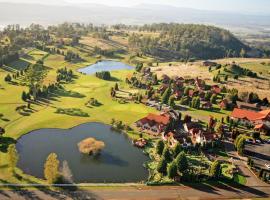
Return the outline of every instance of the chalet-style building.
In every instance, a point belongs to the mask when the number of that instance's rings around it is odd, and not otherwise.
[[[227,99],[223,99],[219,104],[220,108],[224,110],[228,109],[229,105],[229,103]]]
[[[170,121],[170,115],[166,113],[163,113],[159,115],[150,113],[145,117],[135,122],[135,124],[137,127],[142,129],[142,130],[147,132],[153,135],[158,135],[163,132],[166,128]]]
[[[168,142],[169,146],[172,147],[173,147],[177,144],[178,140],[176,134],[177,133],[170,132],[168,133],[163,133],[162,135],[162,139],[167,142]]]
[[[192,131],[190,134],[191,139],[193,144],[201,144],[209,142],[211,142],[219,137],[216,134],[201,130],[198,131]]]
[[[200,80],[197,76],[196,78],[195,80],[195,84],[199,90],[203,90],[205,86],[205,82],[201,79]]]
[[[170,80],[170,77],[167,75],[163,74],[161,78],[162,79],[162,83],[169,84]]]
[[[211,91],[216,94],[220,94],[222,91],[222,89],[217,85],[212,85],[211,87]]]
[[[169,84],[163,84],[158,88],[158,92],[162,94],[164,93],[169,86]]]
[[[240,120],[241,122],[246,124],[250,124],[254,125],[256,129],[263,129],[266,131],[270,129],[270,110],[266,110],[258,112],[253,111],[249,110],[245,110],[237,108],[235,108],[232,113],[231,116],[232,119]]]

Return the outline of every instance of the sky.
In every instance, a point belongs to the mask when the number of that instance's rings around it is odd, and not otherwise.
[[[213,10],[226,11],[235,12],[261,14],[266,14],[270,15],[270,0],[47,0],[43,1],[39,0],[0,0],[0,2],[15,2],[24,3],[22,2],[30,3],[53,4],[59,4],[70,3],[74,4],[89,3],[102,4],[110,6],[135,6],[139,4],[158,4],[174,6],[179,7],[185,7],[197,9],[209,10]]]

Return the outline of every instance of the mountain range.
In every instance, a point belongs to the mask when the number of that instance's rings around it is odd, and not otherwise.
[[[76,22],[100,24],[117,24],[121,23],[134,25],[135,24],[139,25],[149,23],[171,22],[180,23],[199,23],[223,26],[231,26],[236,27],[240,26],[251,27],[270,27],[270,15],[255,15],[221,11],[211,11],[160,5],[155,5],[143,4],[131,7],[115,7],[96,4],[67,4],[59,5],[61,4],[50,5],[30,3],[10,3],[0,2],[0,25],[17,24],[28,25],[32,23],[39,23],[45,25],[66,22]]]

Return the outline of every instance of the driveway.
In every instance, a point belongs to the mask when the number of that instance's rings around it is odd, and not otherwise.
[[[234,146],[234,144],[228,141],[224,141],[225,148],[228,155],[229,156],[232,158],[233,158],[233,162],[238,168],[240,172],[243,176],[245,176],[247,181],[246,186],[252,187],[256,186],[257,187],[262,186],[262,187],[266,186],[270,186],[269,185],[265,183],[258,178],[257,177],[247,166],[244,161],[243,158],[238,155],[237,151],[235,151]]]

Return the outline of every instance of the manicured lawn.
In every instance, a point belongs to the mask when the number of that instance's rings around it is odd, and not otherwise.
[[[64,85],[66,91],[56,93],[53,99],[48,103],[41,102],[38,104],[31,104],[32,112],[27,116],[19,114],[15,109],[19,106],[27,104],[21,100],[22,91],[29,91],[26,86],[15,85],[4,82],[4,77],[9,73],[0,69],[0,113],[4,115],[0,120],[0,127],[6,128],[6,134],[3,136],[18,139],[21,135],[33,130],[43,128],[70,128],[77,125],[88,122],[102,122],[110,125],[112,118],[123,121],[123,123],[130,125],[150,112],[158,112],[152,108],[147,107],[141,104],[131,103],[121,104],[116,101],[113,101],[110,95],[110,88],[114,86],[116,82],[112,81],[105,81],[89,75],[85,75],[75,72],[79,68],[94,63],[97,59],[89,58],[87,62],[74,63],[66,62],[63,56],[59,55],[49,55],[45,52],[34,49],[27,54],[24,59],[12,64],[14,68],[20,69],[23,62],[29,62],[34,63],[39,59],[44,58],[44,65],[49,69],[45,84],[54,83],[56,76],[56,70],[65,67],[74,71],[77,77],[72,83]],[[26,183],[25,179],[36,182],[42,181],[30,176],[23,174],[18,168],[17,173],[21,176],[15,177],[8,171],[8,160],[6,152],[0,152],[0,179],[14,183]],[[120,89],[133,93],[137,91],[129,89],[125,82],[126,76],[134,71],[115,71],[110,74],[120,80],[118,82]],[[91,98],[95,98],[103,105],[90,108],[84,105]],[[138,138],[138,133],[132,131],[127,134],[132,138]],[[65,113],[57,113],[57,108],[64,109]]]
[[[247,182],[245,177],[239,174],[238,174],[234,177],[234,181],[238,183],[238,184],[245,185],[246,183]]]

